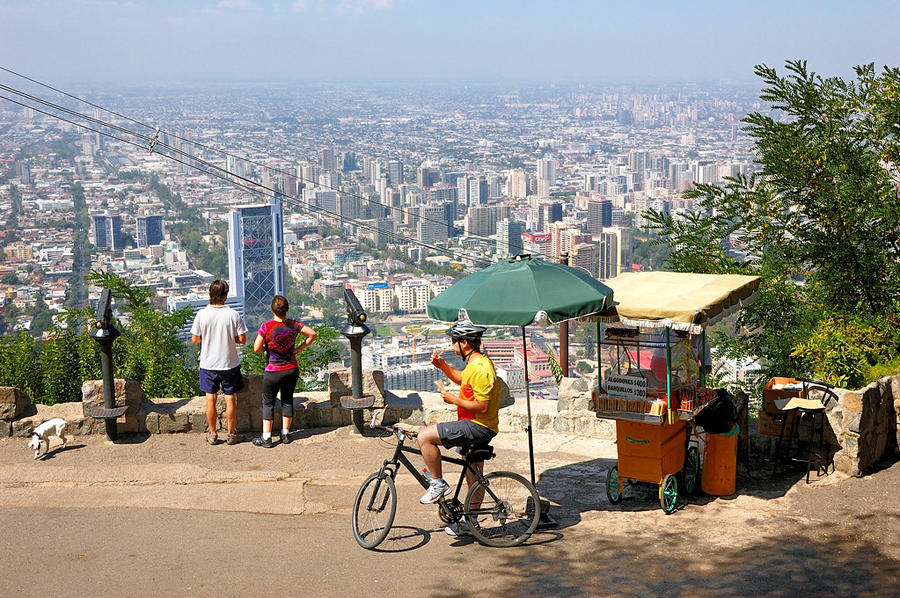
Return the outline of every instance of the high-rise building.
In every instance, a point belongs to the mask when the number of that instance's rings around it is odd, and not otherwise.
[[[94,215],[92,217],[94,228],[94,243],[95,247],[103,249],[121,250],[124,249],[124,240],[121,229],[121,216],[117,215]]]
[[[491,174],[487,176],[488,199],[496,199],[502,197],[502,176],[495,174]]]
[[[468,178],[468,201],[467,205],[471,206],[486,205],[488,202],[488,198],[489,192],[487,180],[482,176]]]
[[[137,218],[137,247],[142,248],[161,243],[164,239],[164,231],[163,216],[159,215],[143,216]]]
[[[462,174],[456,178],[455,182],[457,189],[457,197],[459,205],[464,206],[470,206],[471,204],[469,200],[469,191],[470,189],[469,182],[472,177]]]
[[[446,221],[446,209],[444,205],[428,205],[424,206],[420,206],[420,218],[417,224],[417,237],[420,242],[431,243],[447,240],[448,232],[448,227]]]
[[[539,206],[539,208],[543,213],[541,220],[543,220],[545,226],[550,223],[561,221],[563,216],[562,206],[560,203],[552,202],[553,203],[542,202]]]
[[[524,227],[521,221],[509,219],[502,219],[497,222],[497,230],[496,253],[499,257],[515,256],[524,253],[523,246],[523,237]]]
[[[20,180],[22,185],[27,186],[32,186],[32,181],[31,170],[30,165],[26,162],[22,161],[18,161],[15,165],[15,169],[16,175]]]
[[[335,171],[336,169],[335,153],[333,148],[323,148],[318,151],[318,160],[320,168],[325,171]]]
[[[552,243],[552,237],[550,233],[524,233],[522,236],[524,252],[534,255],[540,255],[550,259],[554,259]]]
[[[327,189],[339,189],[341,186],[341,175],[339,172],[331,171],[325,171],[320,174],[318,178],[318,185]]]
[[[495,206],[474,206],[469,208],[465,220],[465,230],[467,235],[478,236],[490,236],[495,234],[498,215],[498,211]]]
[[[402,162],[398,160],[392,160],[387,163],[387,173],[390,187],[397,187],[404,183],[403,166]]]
[[[604,227],[612,226],[612,202],[608,200],[597,201],[597,200],[588,201],[588,232],[595,235],[600,234]]]
[[[619,227],[610,227],[602,230],[600,243],[598,276],[601,281],[617,277],[620,273],[630,271],[633,259],[632,248],[632,233],[630,229]]]
[[[381,162],[377,160],[364,160],[364,166],[367,161],[367,170],[366,170],[370,184],[377,185],[382,175],[383,170]]]
[[[539,198],[545,199],[550,197],[550,190],[552,185],[548,179],[539,178],[537,181],[537,194]]]
[[[459,207],[455,201],[446,201],[436,205],[443,205],[444,209],[444,214],[443,218],[447,224],[447,237],[450,238],[459,236],[459,232],[453,223],[457,220]]]
[[[426,195],[428,199],[428,203],[441,203],[451,201],[458,204],[459,203],[458,199],[459,195],[457,187],[443,183],[438,183],[431,187],[428,191]]]
[[[117,215],[107,216],[106,224],[107,228],[107,237],[108,247],[115,251],[119,251],[125,248],[124,238],[122,234],[122,223],[121,216]]]
[[[358,169],[358,163],[357,158],[355,152],[351,151],[343,152],[341,161],[342,165],[342,172],[349,172],[354,171]]]
[[[566,241],[563,237],[565,232],[569,230],[571,226],[563,222],[557,222],[553,223],[547,224],[547,228],[551,236],[551,241],[552,257],[557,258],[566,252]]]
[[[537,160],[537,170],[536,175],[539,180],[543,179],[548,181],[550,186],[556,184],[557,162],[556,158],[542,158]]]
[[[526,172],[522,169],[513,169],[508,172],[507,186],[508,190],[507,192],[510,197],[518,199],[523,199],[527,197],[529,189],[528,188],[528,178]]]
[[[424,190],[437,184],[440,180],[440,172],[438,168],[425,166],[421,166],[417,169],[416,182],[420,190]]]
[[[336,191],[317,189],[311,194],[316,206],[320,207],[325,212],[326,217],[335,218],[339,215],[338,194]]]
[[[577,267],[590,274],[591,276],[596,277],[598,272],[597,257],[597,246],[593,243],[580,243],[571,249],[568,255],[568,265],[571,267]]]
[[[107,216],[98,214],[91,217],[92,219],[94,231],[93,238],[93,245],[97,248],[107,248],[109,244],[107,237]]]
[[[633,172],[643,172],[648,167],[650,158],[648,150],[631,150],[628,155],[629,167]]]
[[[247,163],[242,159],[236,156],[228,155],[226,158],[226,170],[238,177],[246,177],[248,173],[247,170]]]
[[[318,165],[307,162],[301,162],[297,167],[297,175],[301,182],[307,185],[314,185],[317,183],[320,171]]]
[[[232,207],[229,214],[228,252],[230,287],[231,294],[243,296],[248,314],[266,314],[272,298],[276,294],[283,295],[285,291],[284,272],[283,218],[281,201],[273,197],[271,203]]]

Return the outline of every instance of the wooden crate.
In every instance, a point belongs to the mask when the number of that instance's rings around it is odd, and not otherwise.
[[[758,411],[758,432],[762,434],[778,436],[781,431],[781,419],[763,411]],[[784,416],[788,418],[785,424],[785,434],[789,433],[791,423],[794,413],[790,412],[784,412]]]
[[[781,399],[801,396],[803,390],[775,390],[773,386],[792,383],[801,384],[796,379],[784,377],[774,377],[769,380],[765,387],[763,395],[763,410],[769,414],[777,414],[781,411],[776,407],[774,402]]]

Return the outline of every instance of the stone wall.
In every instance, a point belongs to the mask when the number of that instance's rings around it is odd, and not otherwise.
[[[839,401],[828,405],[827,415],[828,423],[825,430],[826,458],[833,461],[835,469],[852,476],[864,475],[876,469],[881,461],[900,458],[900,374],[883,378],[859,390],[834,389]],[[592,409],[590,380],[564,377],[559,388],[558,408],[561,416],[554,420],[553,427],[557,431],[615,440],[615,421],[598,419]],[[778,436],[757,435],[753,443],[766,454],[773,454]],[[741,449],[743,459],[749,458],[749,435],[742,432]],[[801,440],[808,443],[811,431],[808,425],[798,430]],[[748,430],[746,416],[740,421],[742,430]],[[742,414],[739,404],[736,413]]]
[[[900,374],[879,379],[860,390],[834,389],[839,398],[837,405],[831,406],[827,414],[831,433],[825,437],[833,442],[835,451],[833,457],[836,469],[856,477],[873,471],[881,460],[896,458],[900,439]]]
[[[13,421],[22,416],[29,405],[29,401],[26,394],[22,391],[13,387],[0,387],[0,437],[8,437],[12,435],[13,425]]]
[[[558,432],[598,438],[606,440],[616,440],[616,426],[613,420],[598,418],[594,410],[593,383],[590,379],[564,377],[560,383],[558,391],[557,408],[558,414],[553,423],[553,429]]]

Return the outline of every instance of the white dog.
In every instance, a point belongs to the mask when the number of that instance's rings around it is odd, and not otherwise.
[[[41,444],[46,444],[44,453],[45,455],[49,450],[51,436],[58,436],[62,441],[64,449],[67,443],[66,431],[67,433],[67,422],[61,418],[53,418],[42,423],[33,430],[31,438],[28,443],[28,447],[34,450],[34,459],[38,459],[41,455]]]

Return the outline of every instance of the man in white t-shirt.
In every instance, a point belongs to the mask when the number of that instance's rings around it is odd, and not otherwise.
[[[218,416],[216,405],[217,395],[221,387],[226,403],[225,417],[228,429],[227,444],[232,445],[241,441],[236,433],[236,393],[244,387],[240,367],[240,357],[237,350],[237,344],[245,344],[247,328],[239,313],[225,305],[229,288],[225,280],[215,280],[210,284],[209,292],[210,303],[196,314],[191,330],[191,340],[193,344],[201,344],[199,371],[200,388],[206,395],[206,412],[208,424],[207,442],[212,445],[219,444],[216,431]]]

